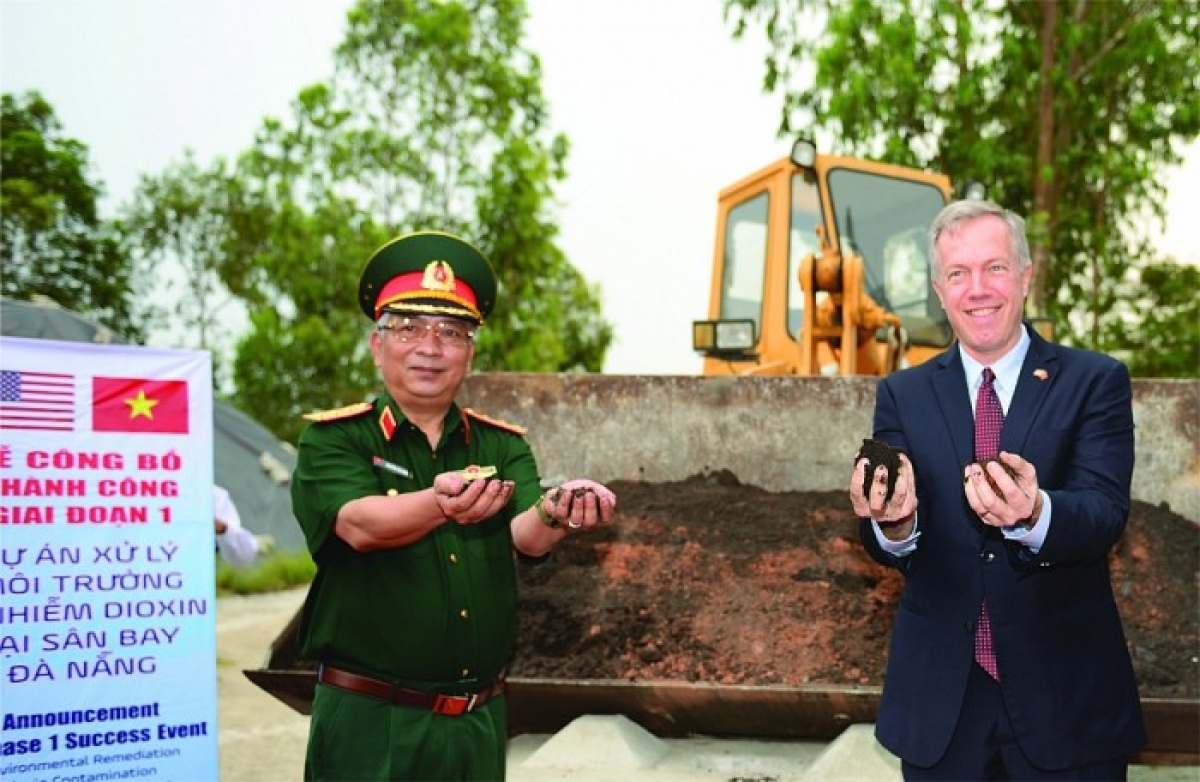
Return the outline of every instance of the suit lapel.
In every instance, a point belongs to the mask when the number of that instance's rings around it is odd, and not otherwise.
[[[931,374],[930,381],[935,397],[946,421],[958,463],[964,465],[973,460],[974,444],[974,420],[961,357],[957,343],[936,358],[937,370]]]
[[[1001,450],[1017,453],[1021,453],[1032,430],[1034,422],[1048,394],[1055,384],[1059,371],[1057,349],[1043,338],[1034,329],[1029,329],[1031,343],[1023,363],[1001,434]]]

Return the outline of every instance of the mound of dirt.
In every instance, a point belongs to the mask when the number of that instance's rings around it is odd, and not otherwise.
[[[522,568],[518,649],[509,674],[520,677],[683,681],[751,685],[882,685],[891,623],[902,586],[902,575],[871,561],[857,540],[857,525],[844,492],[770,492],[743,484],[725,470],[675,483],[616,482],[610,485],[619,498],[619,523],[567,541],[546,566]],[[1135,501],[1125,536],[1111,556],[1114,586],[1143,696],[1195,698],[1200,694],[1197,653],[1200,643],[1200,536],[1194,523],[1164,508]]]

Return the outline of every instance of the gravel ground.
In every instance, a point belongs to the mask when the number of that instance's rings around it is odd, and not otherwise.
[[[270,644],[304,600],[306,588],[252,596],[222,596],[217,601],[219,766],[222,782],[281,782],[303,779],[304,753],[309,720],[262,690],[245,677],[242,670],[258,668],[265,662]]]

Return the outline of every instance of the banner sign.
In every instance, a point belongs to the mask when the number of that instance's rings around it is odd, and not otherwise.
[[[0,337],[0,780],[109,780],[128,779],[209,780],[217,778],[216,648],[211,357],[207,352]]]

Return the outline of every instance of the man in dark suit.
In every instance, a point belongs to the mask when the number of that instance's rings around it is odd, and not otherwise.
[[[880,743],[901,758],[905,779],[976,780],[989,779],[1124,780],[1129,756],[1144,745],[1145,733],[1136,683],[1110,581],[1109,553],[1123,533],[1129,510],[1134,451],[1131,385],[1127,368],[1107,356],[1048,343],[1021,319],[1033,269],[1022,218],[989,202],[961,201],[948,205],[930,227],[931,279],[958,341],[945,354],[880,381],[874,415],[874,436],[903,452],[891,497],[886,467],[876,467],[866,494],[862,483],[868,460],[857,459],[849,488],[865,548],[875,560],[903,571],[906,582],[895,620],[876,733]]]

